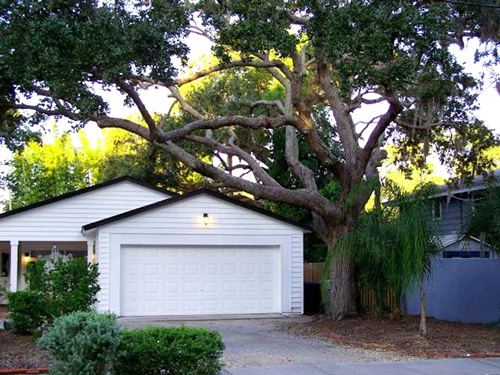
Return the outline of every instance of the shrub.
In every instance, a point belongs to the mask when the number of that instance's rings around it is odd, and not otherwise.
[[[29,264],[25,276],[26,281],[28,285],[28,289],[32,291],[37,291],[45,296],[48,314],[52,317],[58,317],[76,311],[87,311],[96,301],[96,295],[100,288],[98,284],[98,272],[97,265],[87,263],[83,257],[66,261],[59,260],[49,264],[44,260],[40,260]]]
[[[114,375],[152,375],[165,374],[188,375],[218,375],[222,367],[220,361],[224,346],[219,333],[201,329],[184,327],[176,328],[156,328],[151,327],[144,329],[125,331],[113,366]]]
[[[7,292],[9,317],[12,319],[13,327],[13,331],[24,334],[31,332],[41,327],[45,320],[47,315],[46,306],[43,295],[41,293],[32,291],[20,291],[16,292]]]
[[[121,338],[121,332],[117,322],[116,316],[109,314],[101,314],[94,312],[76,312],[55,319],[53,324],[44,333],[38,343],[39,347],[50,351],[57,363],[51,368],[50,373],[56,375],[103,375],[107,373]]]

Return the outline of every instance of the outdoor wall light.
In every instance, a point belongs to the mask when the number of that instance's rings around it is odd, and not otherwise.
[[[29,253],[27,252],[25,252],[24,257],[24,259],[25,263],[29,263],[31,258]]]
[[[208,214],[209,213],[204,213],[203,216],[203,221],[204,225],[208,225],[210,220]]]

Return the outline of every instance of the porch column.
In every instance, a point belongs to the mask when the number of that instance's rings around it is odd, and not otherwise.
[[[88,263],[92,263],[94,262],[93,258],[94,252],[94,247],[95,241],[93,240],[87,240],[87,255]]]
[[[18,289],[18,276],[19,254],[19,241],[10,241],[10,271],[9,275],[10,281],[10,291],[15,293]]]

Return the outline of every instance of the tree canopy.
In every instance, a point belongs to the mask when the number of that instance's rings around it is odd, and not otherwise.
[[[80,145],[75,146],[69,133],[61,133],[54,127],[54,140],[43,143],[38,140],[32,140],[14,153],[12,159],[7,162],[9,170],[0,180],[9,190],[10,202],[5,202],[6,207],[16,208],[35,203],[69,192],[126,175],[131,176],[154,185],[177,191],[188,191],[196,188],[204,182],[201,176],[183,167],[162,150],[141,138],[119,129],[107,129],[97,145],[93,146],[83,129],[77,134]]]
[[[424,163],[428,152],[436,152],[450,171],[471,177],[491,165],[482,151],[496,144],[496,137],[472,115],[482,82],[466,72],[448,49],[470,37],[480,37],[484,47],[476,57],[492,66],[498,63],[498,36],[491,27],[498,19],[498,7],[491,7],[488,14],[475,2],[388,0],[294,0],[246,0],[181,2],[176,0],[155,0],[146,2],[81,0],[12,0],[0,3],[0,108],[25,111],[31,122],[38,122],[50,116],[69,118],[78,127],[90,121],[102,128],[121,128],[161,147],[185,166],[211,179],[216,186],[247,192],[255,197],[295,206],[312,212],[314,229],[328,246],[352,228],[373,191],[370,180],[378,178],[378,168],[386,156],[385,147],[393,143],[399,150],[398,163]],[[186,36],[197,33],[212,44],[217,61],[206,67],[189,64]],[[239,84],[213,86],[219,105],[209,106],[195,94],[198,81],[221,74],[230,74]],[[126,105],[135,106],[142,117],[138,120],[111,116],[111,103],[104,93],[115,89],[124,96]],[[152,113],[144,92],[156,89],[175,104],[156,114]],[[282,154],[288,173],[272,173],[276,162],[271,156],[280,136],[284,145]],[[267,77],[269,86],[251,85],[243,72],[254,70]],[[344,316],[353,299],[351,294],[350,303],[337,301],[338,316]],[[369,120],[356,121],[359,112],[373,114]],[[345,284],[350,272],[344,272],[338,282]],[[227,154],[237,159],[237,164],[225,162]],[[483,0],[485,4],[498,5],[498,0]],[[253,178],[241,178],[248,171]]]

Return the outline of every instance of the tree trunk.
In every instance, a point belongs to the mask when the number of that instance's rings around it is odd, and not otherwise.
[[[329,314],[333,319],[340,320],[348,316],[355,315],[357,312],[357,291],[354,268],[354,262],[351,255],[345,254],[333,254],[329,263],[330,270],[329,274],[330,278],[329,309]]]
[[[426,319],[425,302],[425,298],[424,281],[422,276],[419,281],[420,295],[420,327],[419,331],[422,336],[426,336]]]

